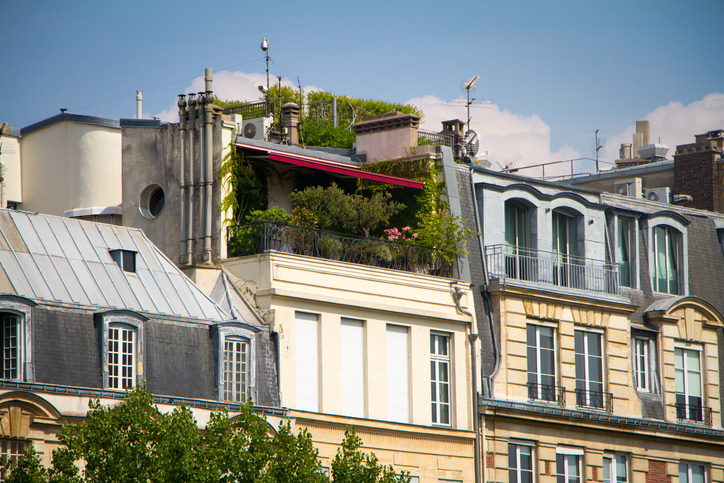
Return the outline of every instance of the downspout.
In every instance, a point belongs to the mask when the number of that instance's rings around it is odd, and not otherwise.
[[[212,68],[206,68],[205,71],[206,102],[205,106],[206,112],[206,123],[205,127],[206,135],[206,177],[205,200],[205,215],[204,246],[203,261],[210,263],[211,259],[212,214],[212,205],[213,183],[214,179],[213,170],[213,104],[212,81]]]
[[[195,94],[188,94],[189,118],[189,152],[188,175],[189,182],[188,187],[187,236],[187,263],[193,263],[193,240],[194,196],[194,168],[195,156],[194,145],[195,115],[196,103]]]
[[[179,262],[181,265],[185,264],[186,246],[186,210],[187,206],[186,191],[186,183],[185,160],[186,123],[187,119],[185,95],[178,95],[179,119],[179,148],[180,170],[179,180],[180,186],[180,257]]]
[[[205,178],[206,168],[206,151],[205,146],[206,142],[205,135],[205,108],[206,100],[204,92],[197,93],[198,123],[199,163],[198,184],[199,188],[199,203],[198,207],[199,217],[197,250],[198,252],[198,261],[203,261],[202,252],[203,254],[205,231],[205,200],[206,182]]]

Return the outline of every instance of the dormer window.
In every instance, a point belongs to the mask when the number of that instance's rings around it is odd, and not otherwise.
[[[113,259],[123,271],[127,272],[136,273],[136,252],[127,250],[111,250],[110,254]]]

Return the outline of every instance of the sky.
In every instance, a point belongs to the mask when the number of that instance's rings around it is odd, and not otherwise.
[[[177,122],[177,94],[202,91],[204,68],[213,68],[214,92],[222,99],[252,100],[259,97],[257,86],[266,83],[265,62],[259,43],[268,37],[271,77],[282,76],[284,84],[353,97],[414,104],[424,111],[422,129],[439,132],[442,120],[467,118],[464,106],[453,105],[466,95],[461,84],[475,75],[481,76],[472,94],[471,125],[495,169],[507,165],[519,167],[595,156],[595,130],[603,138],[600,168],[605,169],[617,158],[620,143],[631,142],[636,120],[650,120],[651,141],[668,145],[672,156],[676,145],[694,142],[694,135],[724,127],[724,0],[678,1],[446,1],[406,0],[257,2],[243,1],[73,1],[0,0],[0,88],[0,121],[21,128],[57,114],[62,107],[73,113],[116,119],[135,117],[135,90],[143,90],[143,116]],[[576,161],[575,171],[595,171],[594,161]],[[556,169],[570,171],[570,162]],[[535,176],[537,169],[521,173]]]

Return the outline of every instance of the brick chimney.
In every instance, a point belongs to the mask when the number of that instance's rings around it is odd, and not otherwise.
[[[420,117],[410,114],[405,114],[397,110],[388,113],[375,116],[364,117],[362,121],[354,126],[354,131],[356,135],[356,151],[358,155],[362,154],[366,155],[366,162],[385,159],[396,159],[410,154],[411,147],[417,147],[418,132]]]
[[[288,138],[291,145],[299,146],[299,116],[300,110],[298,105],[294,103],[286,103],[282,108],[282,118],[284,127]]]
[[[718,130],[695,136],[695,143],[677,146],[674,158],[674,194],[692,195],[693,201],[688,207],[724,213],[724,184],[724,164],[721,158],[722,151],[724,147],[724,130]]]

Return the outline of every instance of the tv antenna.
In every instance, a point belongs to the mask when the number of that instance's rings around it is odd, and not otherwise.
[[[594,137],[592,147],[592,155],[595,156],[596,166],[596,173],[600,172],[599,165],[599,161],[601,157],[605,157],[606,155],[605,147],[604,146],[606,142],[606,138],[602,137],[599,137],[599,133],[602,134],[609,132],[606,130],[597,129],[595,130],[586,131],[589,133],[594,133]]]

